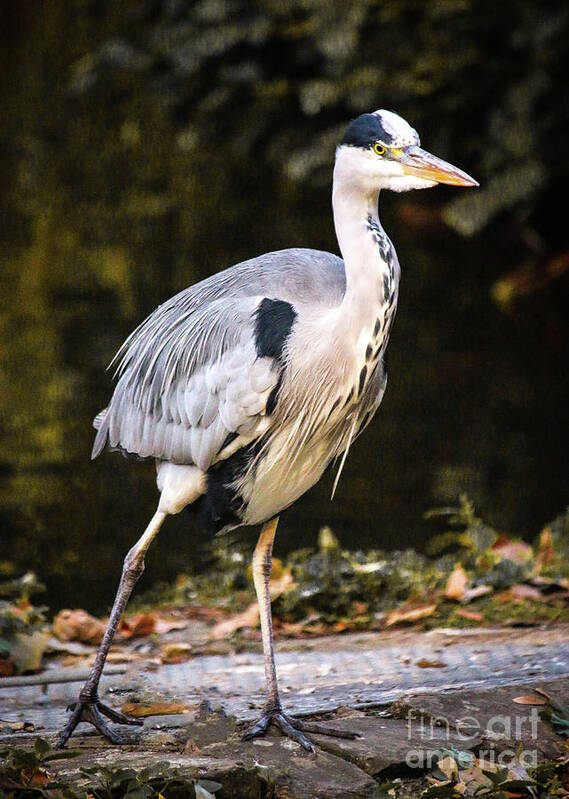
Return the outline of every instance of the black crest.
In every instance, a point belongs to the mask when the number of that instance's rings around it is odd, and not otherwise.
[[[377,140],[388,146],[394,145],[394,137],[383,127],[380,115],[370,113],[366,113],[361,115],[351,122],[346,131],[342,144],[347,145],[354,146],[366,149],[371,147]]]

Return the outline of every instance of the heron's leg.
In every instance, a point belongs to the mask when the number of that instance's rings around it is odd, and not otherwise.
[[[352,739],[358,736],[349,732],[330,729],[317,723],[302,722],[283,712],[278,688],[274,654],[274,649],[269,581],[272,563],[272,550],[278,522],[278,516],[263,525],[253,556],[252,566],[253,578],[259,606],[266,682],[266,705],[262,716],[243,736],[243,741],[264,735],[271,723],[277,726],[283,734],[299,743],[308,751],[315,752],[315,747],[303,733],[310,732]]]
[[[79,722],[90,722],[102,734],[115,744],[124,742],[123,738],[113,731],[102,716],[118,723],[140,726],[142,722],[131,718],[113,709],[102,704],[98,698],[98,686],[106,659],[121,617],[135,584],[143,572],[145,555],[151,543],[157,534],[167,514],[159,509],[155,514],[141,537],[128,553],[125,559],[119,585],[108,623],[92,669],[88,678],[80,692],[78,701],[69,708],[73,712],[58,740],[57,747],[62,749]]]

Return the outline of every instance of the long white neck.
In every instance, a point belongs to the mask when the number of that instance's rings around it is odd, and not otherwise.
[[[335,163],[332,199],[336,234],[345,265],[346,279],[346,292],[341,310],[346,325],[357,336],[360,330],[373,325],[380,314],[384,315],[391,308],[395,310],[399,279],[399,267],[394,250],[379,221],[378,214],[379,188],[371,186],[367,187],[365,181],[354,171],[349,159],[339,154]]]

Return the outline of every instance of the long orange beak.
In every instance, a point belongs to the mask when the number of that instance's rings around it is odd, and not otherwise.
[[[402,151],[402,155],[397,160],[401,165],[405,174],[440,183],[458,186],[479,186],[478,182],[461,170],[424,150],[416,146],[408,146]]]

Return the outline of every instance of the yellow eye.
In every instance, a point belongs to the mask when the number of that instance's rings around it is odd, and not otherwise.
[[[373,149],[376,154],[380,156],[384,155],[386,151],[386,148],[380,142],[376,142],[373,146]]]

